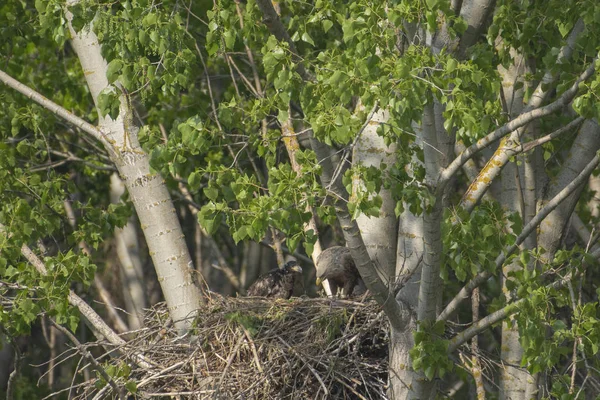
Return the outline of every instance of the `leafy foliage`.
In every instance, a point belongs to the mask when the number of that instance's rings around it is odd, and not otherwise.
[[[453,370],[453,364],[447,355],[448,341],[440,337],[444,334],[445,325],[442,321],[429,325],[423,323],[414,334],[415,345],[410,351],[414,370],[422,371],[429,380],[438,377],[443,378],[445,374]]]
[[[498,67],[508,68],[522,54],[528,71],[511,88],[522,91],[525,104],[546,73],[559,78],[556,83],[544,88],[552,100],[568,89],[597,53],[600,7],[592,0],[569,2],[497,1],[490,26],[468,50],[455,47],[468,32],[467,22],[451,8],[451,2],[438,0],[404,1],[280,1],[277,10],[294,46],[271,35],[254,0],[201,2],[129,0],[121,2],[86,0],[66,6],[62,0],[34,1],[7,0],[0,4],[0,54],[6,62],[3,69],[67,109],[93,122],[106,115],[116,117],[124,99],[135,105],[142,146],[152,157],[151,164],[175,194],[184,187],[199,210],[197,220],[217,241],[229,244],[231,259],[238,259],[245,241],[262,241],[272,228],[284,234],[290,252],[302,245],[309,255],[316,240],[315,232],[303,230],[314,211],[322,224],[333,225],[336,221],[328,190],[319,183],[323,169],[307,142],[307,130],[331,148],[331,158],[349,158],[371,108],[389,109],[390,119],[377,130],[386,143],[397,145],[394,163],[375,168],[356,163],[338,171],[347,191],[347,205],[352,217],[380,215],[383,188],[392,191],[397,217],[406,211],[421,217],[441,201],[456,204],[456,199],[436,198],[436,182],[427,179],[425,147],[440,151],[442,144],[422,143],[423,113],[427,106],[439,110],[436,128],[469,146],[509,120]],[[102,264],[102,257],[82,255],[76,248],[83,240],[99,253],[115,228],[123,226],[131,213],[130,203],[107,205],[108,176],[114,169],[103,150],[22,96],[6,89],[0,92],[0,219],[0,281],[18,285],[0,292],[11,299],[10,306],[0,308],[0,322],[13,336],[28,332],[42,313],[76,330],[80,315],[65,300],[75,286],[87,289]],[[497,203],[483,202],[470,215],[460,208],[445,212],[442,230],[443,250],[441,272],[447,295],[484,270],[494,275],[487,283],[486,310],[493,312],[516,299],[524,299],[511,323],[517,323],[524,352],[522,362],[531,372],[558,370],[575,351],[592,356],[598,354],[598,310],[597,277],[583,251],[570,245],[545,263],[543,248],[523,250],[508,259],[515,268],[501,278],[494,262],[522,230],[522,217],[507,213]],[[99,37],[108,66],[107,79],[110,84],[94,105],[84,84],[84,74],[70,45],[69,18],[77,33],[91,29]],[[413,367],[431,380],[452,371],[444,325],[422,323],[414,336]],[[571,108],[586,118],[599,118],[600,74],[583,83]],[[573,142],[571,138],[545,142],[543,156],[550,181],[563,166],[563,150]],[[22,244],[35,245],[49,273],[42,277],[20,254]],[[568,62],[559,58],[560,48],[579,19],[585,24]],[[549,281],[568,277],[586,291],[586,300],[575,299],[569,288],[548,287]],[[241,325],[253,335],[261,322],[238,312],[227,315],[229,323]],[[291,133],[301,142],[291,161],[280,126],[290,122]],[[337,336],[346,321],[346,315],[322,322],[329,342]],[[132,394],[137,390],[126,366],[112,367],[108,374],[124,382]],[[570,379],[560,373],[552,389],[555,396],[569,396]],[[541,120],[541,132],[551,131],[568,117],[560,116]],[[70,204],[78,221],[73,229],[63,204]],[[438,34],[443,26],[446,44],[434,49]],[[590,222],[592,213],[583,202],[577,207]],[[462,191],[466,183],[461,176],[454,184]],[[504,280],[507,294],[499,292],[500,279]]]
[[[452,213],[448,210],[445,217],[445,223],[442,235],[444,239],[444,247],[447,251],[444,255],[442,278],[448,279],[449,268],[455,273],[458,280],[463,282],[482,271],[494,272],[496,268],[495,259],[503,250],[514,243],[515,235],[520,233],[520,218],[517,213],[510,216],[513,220],[511,233],[507,232],[506,224],[510,223],[497,203],[484,203],[470,214],[460,209]]]

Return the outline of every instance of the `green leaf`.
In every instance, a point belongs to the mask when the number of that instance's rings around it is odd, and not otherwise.
[[[228,30],[226,31],[225,31],[223,35],[225,42],[226,48],[229,49],[233,49],[235,44],[236,39],[236,35],[234,31]]]
[[[429,366],[427,366],[424,370],[425,376],[426,376],[428,380],[432,380],[434,378],[436,369],[435,366],[431,365]]]
[[[108,87],[101,92],[98,96],[98,107],[100,110],[102,117],[109,115],[113,120],[116,119],[119,114],[120,102],[119,95],[115,91],[114,87]]]
[[[142,28],[138,33],[138,38],[140,42],[143,46],[147,46],[150,42],[150,38],[146,31],[145,32]]]
[[[133,380],[128,380],[125,384],[126,389],[131,393],[134,394],[138,393],[137,392],[137,383]]]
[[[489,225],[486,225],[482,227],[482,232],[484,237],[486,238],[497,234],[497,232],[495,228],[493,226]]]
[[[287,122],[289,118],[289,114],[287,110],[283,110],[282,109],[278,110],[278,121],[281,123],[285,123]]]
[[[448,73],[452,73],[456,68],[458,64],[457,60],[453,58],[451,58],[447,61],[446,68],[446,72]]]
[[[353,38],[355,33],[354,30],[353,21],[349,20],[345,20],[342,25],[343,37],[343,41],[347,43],[348,42]]]
[[[313,46],[315,46],[315,44],[313,40],[309,34],[307,33],[309,32],[304,32],[301,37],[303,41],[312,45]]]
[[[324,32],[326,33],[330,30],[333,25],[333,22],[327,19],[325,19],[321,21]]]
[[[107,71],[106,75],[109,82],[109,84],[111,84],[116,81],[119,77],[119,74],[123,66],[123,62],[119,59],[114,59],[108,64]]]
[[[142,20],[142,24],[144,27],[148,27],[154,25],[158,24],[157,23],[158,18],[156,13],[148,13]]]
[[[204,195],[209,199],[216,202],[219,192],[216,188],[212,187],[207,187],[203,189],[203,191]]]
[[[190,187],[191,190],[195,191],[199,189],[201,182],[201,175],[199,172],[195,171],[189,175],[188,179],[188,183]],[[215,200],[216,198],[215,199],[211,199],[211,200]]]
[[[565,23],[557,22],[557,26],[562,37],[564,38],[568,35],[571,30],[572,26],[572,23]]]
[[[479,85],[481,82],[484,76],[484,74],[480,71],[474,71],[472,75],[471,74],[471,78],[475,84]]]
[[[342,71],[338,70],[336,70],[329,79],[328,83],[333,86],[337,86],[340,82],[344,76],[344,74]]]
[[[69,327],[70,330],[75,333],[79,324],[79,319],[78,315],[74,314],[72,315],[70,315],[68,319]]]
[[[439,0],[426,0],[427,7],[431,10],[434,9],[437,4]]]

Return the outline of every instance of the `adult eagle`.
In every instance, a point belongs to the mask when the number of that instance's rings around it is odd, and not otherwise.
[[[333,246],[323,251],[317,259],[316,264],[317,285],[321,284],[323,280],[328,280],[331,289],[332,295],[336,295],[340,288],[340,296],[348,297],[353,294],[356,295],[366,292],[366,288],[362,279],[359,274],[353,259],[348,248],[341,246]]]
[[[302,273],[301,267],[294,261],[290,261],[285,264],[283,268],[276,268],[261,276],[248,288],[247,293],[248,296],[266,297],[280,299],[289,299],[293,292],[295,279]]]

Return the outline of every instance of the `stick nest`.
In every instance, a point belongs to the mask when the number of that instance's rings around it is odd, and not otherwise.
[[[384,399],[388,370],[388,325],[378,305],[370,299],[364,302],[341,300],[297,298],[289,300],[275,300],[259,298],[226,298],[214,294],[201,307],[190,334],[183,338],[178,336],[173,326],[169,326],[167,309],[163,303],[150,310],[146,317],[146,328],[138,332],[135,338],[128,342],[128,348],[144,355],[155,368],[142,368],[133,363],[130,350],[121,349],[122,356],[109,362],[118,368],[125,366],[128,373],[120,382],[135,380],[137,384],[136,393],[143,398],[179,395],[183,398],[254,399]],[[90,385],[83,391],[87,395],[99,391]],[[100,389],[108,394],[113,390],[109,384]]]

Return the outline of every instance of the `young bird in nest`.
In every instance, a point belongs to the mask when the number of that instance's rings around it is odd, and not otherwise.
[[[261,276],[247,289],[247,296],[265,297],[279,299],[289,299],[293,293],[294,283],[297,277],[301,276],[302,268],[294,261],[290,261],[285,264],[283,268],[276,268]]]
[[[322,281],[328,280],[332,294],[335,296],[340,288],[340,297],[348,297],[351,295],[358,295],[364,293],[366,290],[364,283],[358,272],[353,259],[348,248],[341,246],[333,246],[323,251],[318,258],[316,264],[317,285],[321,285]]]

